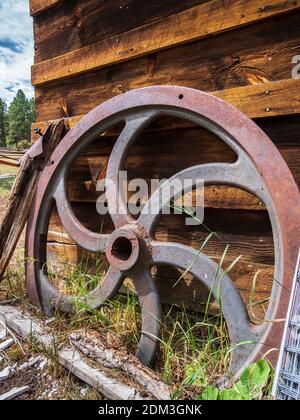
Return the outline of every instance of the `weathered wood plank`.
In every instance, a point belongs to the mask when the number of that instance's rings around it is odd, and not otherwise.
[[[0,396],[0,400],[12,400],[24,393],[25,393],[30,390],[30,387],[28,386],[24,386],[22,387],[15,387],[10,390],[7,392],[1,395]]]
[[[58,357],[59,363],[80,379],[93,387],[97,388],[106,398],[114,400],[138,400],[143,399],[138,390],[131,386],[129,386],[115,373],[110,369],[106,369],[101,366],[94,367],[81,357],[80,353],[69,346],[65,346],[58,351]],[[2,318],[6,325],[12,329],[23,338],[32,340],[49,350],[53,350],[54,343],[57,343],[57,337],[48,332],[49,328],[39,320],[33,318],[32,314],[26,313],[17,308],[9,306],[0,306],[0,319]]]
[[[237,189],[224,186],[208,186],[205,190],[205,201],[204,203],[206,208],[240,209],[249,210],[265,211],[265,206],[259,199],[248,193],[242,190]],[[96,188],[96,183],[92,181],[76,181],[69,183],[68,195],[71,202],[92,203],[96,203],[101,193]],[[196,201],[197,192],[193,192],[192,199]]]
[[[300,102],[299,98],[300,80],[295,80],[291,79],[268,83],[260,84],[252,86],[246,86],[239,88],[235,88],[217,92],[214,92],[214,95],[230,103],[252,118],[256,118],[287,115],[300,114]]]
[[[153,0],[149,1],[145,0],[112,0],[108,1],[90,0],[73,0],[64,2],[63,7],[53,8],[46,13],[40,15],[34,19],[35,47],[35,62],[43,61],[100,41],[143,25],[155,22],[173,14],[177,13],[194,6],[204,3],[209,0]]]
[[[287,0],[283,2],[279,0],[273,0],[263,6],[260,0],[254,0],[250,2],[246,0],[230,0],[226,3],[222,0],[213,0],[211,1],[163,19],[163,20],[127,32],[97,43],[46,61],[35,64],[32,68],[32,84],[36,86],[56,80],[76,75],[106,66],[118,63],[182,44],[220,33],[290,11],[300,9],[300,0]]]
[[[32,16],[36,16],[41,13],[42,13],[55,6],[63,2],[65,0],[30,0],[29,3],[30,11],[30,15]]]
[[[26,223],[37,184],[40,172],[45,166],[61,138],[62,132],[64,125],[62,120],[53,125],[49,126],[40,144],[40,148],[35,153],[30,151],[23,156],[19,171],[17,175],[13,186],[10,195],[2,220],[0,228],[0,282],[2,279],[5,271]]]
[[[6,367],[0,371],[0,383],[4,381],[9,378],[9,377],[11,373],[11,367],[7,366],[9,367]]]
[[[37,121],[84,114],[100,103],[116,95],[126,91],[145,86],[167,84],[187,86],[209,92],[214,92],[237,87],[277,81],[291,78],[291,64],[293,56],[300,51],[300,13],[298,12],[262,22],[234,31],[223,34],[217,38],[210,38],[167,50],[138,59],[84,74],[78,77],[63,80],[49,86],[45,85],[41,88],[36,88]],[[274,25],[276,29],[274,34]]]
[[[84,354],[90,358],[109,368],[114,368],[124,372],[126,374],[142,387],[148,391],[146,392],[157,400],[170,400],[172,393],[171,387],[167,386],[159,377],[158,374],[142,365],[135,357],[124,352],[124,349],[108,348],[103,341],[103,340],[91,333],[79,334],[74,333],[70,335],[70,342]]]
[[[216,209],[206,209],[204,222],[205,226],[185,226],[185,217],[178,215],[165,215],[161,218],[155,234],[156,240],[179,242],[199,249],[208,235],[210,230],[217,233],[207,244],[205,248],[205,252],[212,257],[217,259],[221,257],[224,252],[226,245],[230,244],[227,253],[228,258],[234,259],[238,256],[243,255],[242,261],[251,261],[258,264],[272,264],[274,259],[274,254],[272,232],[268,216],[266,212],[258,211],[247,211]],[[73,203],[72,207],[76,216],[82,224],[93,231],[98,232],[107,233],[113,230],[109,216],[105,217],[98,214],[95,205],[86,203],[82,205],[79,203]],[[56,212],[54,211],[51,220],[51,232],[65,232],[62,228]],[[79,257],[83,254],[79,248]],[[57,237],[56,241],[60,241]],[[209,231],[205,228],[208,227]]]
[[[289,79],[285,80],[248,86],[244,86],[215,92],[210,92],[215,96],[226,101],[239,109],[251,118],[263,118],[275,116],[296,115],[300,113],[300,103],[299,98],[300,80]],[[38,98],[38,118],[44,117],[49,118],[52,116],[61,114],[60,107],[60,103],[59,99],[54,97],[50,99],[46,96],[42,99]],[[78,111],[87,112],[99,103],[89,100],[85,103],[82,95],[80,103],[75,104]],[[77,117],[68,121],[70,126],[75,124],[80,118]],[[34,126],[40,126],[41,122],[37,122]]]
[[[59,351],[58,355],[60,364],[70,371],[70,372],[89,385],[97,389],[110,400],[122,400],[126,401],[131,400],[140,400],[145,399],[135,388],[126,384],[117,378],[112,374],[110,369],[104,370],[102,367],[101,370],[96,368],[84,360],[79,352],[74,350],[72,347],[65,347]]]

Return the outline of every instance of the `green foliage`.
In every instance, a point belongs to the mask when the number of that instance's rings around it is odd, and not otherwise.
[[[5,102],[0,97],[0,147],[5,147],[6,143],[7,129],[8,128],[7,125],[8,121],[7,120],[7,106]]]
[[[35,118],[34,103],[34,99],[27,99],[23,91],[19,89],[9,108],[7,116],[8,118],[8,123],[7,144],[16,146],[18,149],[18,143],[23,140],[30,141],[31,124]]]
[[[191,364],[186,364],[185,369],[185,380],[184,380],[187,385],[192,384],[199,387],[207,386],[207,381],[205,369],[203,368],[201,359],[194,359]]]
[[[267,361],[262,359],[257,362],[248,366],[242,374],[238,382],[230,388],[220,390],[216,387],[212,386],[207,387],[203,393],[197,398],[200,400],[249,400],[258,399],[261,395],[263,390],[267,383],[270,376],[270,367]]]
[[[20,150],[28,149],[30,147],[30,143],[29,141],[24,139],[24,140],[19,141],[17,144],[17,149]]]

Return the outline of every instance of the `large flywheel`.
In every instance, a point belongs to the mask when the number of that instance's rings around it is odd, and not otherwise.
[[[142,331],[136,356],[145,364],[150,365],[156,357],[159,346],[161,307],[160,297],[151,274],[152,266],[168,265],[188,271],[211,292],[221,303],[222,312],[227,325],[233,350],[230,368],[237,375],[247,363],[279,346],[282,333],[282,319],[285,317],[294,266],[300,241],[300,202],[299,191],[285,162],[272,142],[256,124],[232,106],[208,94],[188,88],[164,86],[140,89],[120,95],[100,105],[88,114],[64,137],[52,156],[51,163],[41,174],[27,229],[26,246],[27,265],[26,269],[28,293],[32,300],[40,304],[45,313],[50,316],[55,309],[68,313],[76,310],[73,297],[62,294],[49,280],[47,270],[47,234],[52,206],[54,202],[63,227],[76,244],[87,251],[105,253],[110,266],[103,281],[83,299],[90,307],[97,308],[116,295],[126,277],[131,277],[141,305],[142,315]],[[275,252],[275,278],[265,322],[260,325],[252,324],[240,294],[228,275],[218,268],[217,264],[207,256],[186,245],[155,240],[154,231],[164,207],[170,204],[160,194],[162,186],[151,196],[137,220],[130,215],[119,185],[119,175],[131,147],[143,130],[159,117],[165,115],[181,118],[196,124],[214,133],[226,143],[239,156],[234,163],[216,163],[200,164],[183,170],[173,175],[172,180],[204,180],[205,185],[229,185],[248,191],[264,202],[269,214],[272,227]],[[98,234],[87,229],[76,217],[68,199],[66,178],[70,164],[86,145],[92,142],[95,136],[122,122],[124,127],[115,144],[108,161],[106,175],[106,193],[109,213],[114,224],[114,231],[110,234]],[[157,209],[154,215],[153,208]]]

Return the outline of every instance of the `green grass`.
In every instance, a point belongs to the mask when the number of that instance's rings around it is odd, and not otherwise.
[[[3,164],[0,163],[0,175],[7,174],[14,174],[14,175],[18,172],[18,168],[16,167]]]
[[[209,303],[212,297],[210,291],[204,315],[187,309],[168,305],[164,305],[161,323],[162,335],[160,341],[161,352],[155,368],[165,382],[171,385],[174,392],[173,398],[195,399],[199,397],[220,378],[225,374],[229,374],[229,368],[230,356],[232,349],[225,322],[221,314],[213,315],[209,314]],[[141,311],[139,303],[133,289],[128,288],[126,293],[120,294],[114,299],[98,310],[87,307],[80,299],[89,293],[99,282],[105,271],[105,262],[100,259],[96,264],[97,273],[93,275],[87,271],[88,264],[82,262],[77,267],[65,266],[66,271],[59,281],[60,275],[51,273],[52,280],[56,285],[63,284],[63,291],[69,295],[76,296],[77,314],[66,316],[56,313],[57,320],[54,327],[63,335],[79,329],[83,329],[95,331],[102,337],[110,336],[118,346],[123,346],[134,355],[139,340],[141,328]],[[229,247],[226,247],[220,260],[216,276],[221,267],[226,274],[238,263],[238,258],[226,267],[222,267]],[[259,394],[249,391],[247,395],[251,396],[268,398],[270,394],[270,388],[265,384],[261,388]],[[232,391],[227,395],[239,397]],[[219,306],[221,306],[221,301],[219,296]],[[185,273],[181,273],[181,279]]]
[[[221,392],[214,386],[215,382],[229,372],[230,355],[232,350],[225,321],[221,314],[211,315],[208,308],[213,294],[208,290],[208,298],[203,314],[186,309],[164,304],[161,325],[160,354],[155,367],[162,379],[173,388],[173,399],[199,399],[203,398],[218,399],[270,399],[272,372],[264,365],[250,367],[255,371],[255,376],[251,370],[246,371],[242,384],[236,385],[232,383],[228,392]],[[131,287],[98,310],[92,309],[82,302],[82,297],[86,295],[99,284],[104,276],[107,268],[106,261],[99,257],[92,272],[89,268],[90,264],[88,258],[83,256],[80,262],[76,267],[66,263],[61,271],[58,267],[48,267],[49,278],[54,285],[68,295],[76,296],[77,313],[73,315],[65,315],[57,312],[51,326],[57,335],[57,347],[46,355],[58,372],[57,351],[59,344],[67,340],[70,333],[82,329],[95,332],[106,340],[113,342],[116,347],[124,347],[130,352],[134,354],[139,340],[141,328],[141,310],[139,302]],[[6,294],[6,298],[17,298],[23,305],[27,305],[24,289],[24,277],[23,264],[20,259],[19,264],[9,267],[5,281],[0,285]],[[229,273],[238,262],[238,257],[225,268],[225,261],[229,245],[225,245],[215,276],[215,280],[221,267],[224,273]],[[199,249],[200,254],[214,233],[210,232],[206,240]],[[181,281],[188,270],[182,272],[177,282]],[[218,303],[221,308],[222,303],[219,295]],[[255,288],[255,280],[252,287]]]
[[[208,311],[204,314],[164,304],[161,325],[162,335],[160,341],[161,350],[155,368],[163,380],[173,388],[173,399],[195,399],[204,397],[214,399],[269,399],[270,395],[272,372],[268,373],[268,376],[259,390],[256,383],[241,396],[232,383],[230,392],[220,394],[213,384],[229,371],[229,356],[231,347],[226,326],[222,315],[210,315]],[[97,310],[86,307],[79,298],[76,302],[78,311],[73,315],[55,314],[55,319],[51,325],[57,336],[57,347],[50,352],[46,350],[45,354],[53,366],[59,376],[60,368],[56,360],[58,344],[67,340],[70,333],[78,330],[93,331],[106,340],[112,341],[116,347],[124,347],[134,355],[139,339],[141,328],[141,309],[137,298],[132,289],[128,288],[127,291]],[[65,281],[64,288],[65,292],[78,294],[82,297],[98,284],[99,277],[104,274],[104,261],[98,261],[98,275],[92,275],[84,269],[88,266],[83,264],[76,267],[67,266],[63,276]],[[24,274],[23,267],[21,263],[9,268],[6,278],[1,287],[6,289],[6,298],[17,298],[23,305],[27,305],[24,289]],[[57,283],[57,275],[52,274],[52,279]]]
[[[9,178],[7,179],[0,179],[0,194],[7,193],[10,191],[13,185],[15,178]]]

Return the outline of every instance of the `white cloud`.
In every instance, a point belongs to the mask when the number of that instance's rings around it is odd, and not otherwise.
[[[33,35],[32,20],[29,14],[29,4],[28,0],[0,0],[0,97],[4,99],[9,103],[15,95],[18,89],[22,89],[28,97],[33,96],[33,90],[30,80],[30,68],[33,62]]]

